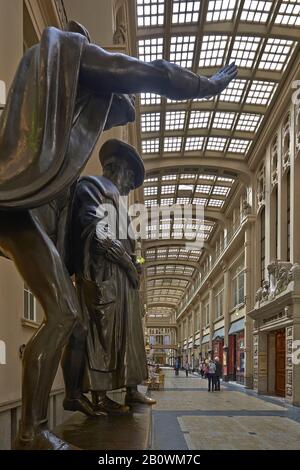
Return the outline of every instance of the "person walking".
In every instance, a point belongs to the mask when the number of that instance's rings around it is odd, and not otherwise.
[[[208,371],[207,375],[208,381],[208,391],[211,392],[209,391],[213,392],[214,390],[215,377],[216,369],[216,365],[210,358],[208,365]]]
[[[188,376],[188,374],[190,366],[188,361],[188,357],[186,355],[186,361],[185,359],[184,367],[186,375],[187,378]]]
[[[174,369],[175,371],[175,376],[178,376],[179,375],[180,363],[179,358],[176,358]]]
[[[215,363],[216,369],[215,376],[215,380],[214,384],[215,388],[216,391],[220,391],[220,378],[222,375],[222,365],[220,362],[219,357],[215,357]]]

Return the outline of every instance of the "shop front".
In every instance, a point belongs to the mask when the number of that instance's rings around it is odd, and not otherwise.
[[[253,339],[253,387],[259,393],[284,397],[288,402],[300,406],[300,372],[298,348],[300,337],[300,267],[297,263],[291,267],[291,263],[276,261],[267,266],[270,276],[269,287],[258,291],[256,295],[256,303],[254,309],[247,314],[254,320]]]
[[[223,365],[223,358],[224,338],[224,327],[223,327],[214,331],[213,337],[212,340],[212,357],[214,360],[217,356],[218,357],[221,364]]]
[[[210,334],[208,334],[203,336],[202,341],[202,360],[205,360],[209,358],[209,348]]]
[[[245,358],[245,353],[244,349],[245,345],[245,337],[244,332],[245,322],[243,318],[231,323],[228,334],[228,380],[236,381],[239,383],[244,384]]]

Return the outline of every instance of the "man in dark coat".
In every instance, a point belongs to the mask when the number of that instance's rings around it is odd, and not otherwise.
[[[147,367],[138,289],[139,279],[135,254],[135,242],[129,230],[130,222],[122,196],[127,196],[131,190],[140,186],[144,179],[144,165],[136,150],[130,145],[117,139],[110,139],[102,146],[99,155],[103,170],[103,176],[82,177],[79,181],[74,195],[72,225],[73,254],[75,261],[76,284],[80,299],[82,320],[87,330],[87,352],[83,385],[83,392],[92,392],[97,409],[111,413],[122,413],[127,411],[126,407],[116,404],[105,395],[107,391],[127,386],[126,403],[138,402],[152,405],[155,401],[137,392],[137,385],[148,378],[148,371]],[[69,365],[71,372],[77,367],[75,363]]]
[[[235,65],[228,65],[210,79],[196,75],[189,71],[163,60],[145,63],[122,54],[112,54],[89,42],[89,36],[86,29],[71,21],[68,31],[60,31],[53,27],[44,29],[40,42],[27,51],[21,61],[9,92],[6,106],[0,118],[0,248],[3,254],[13,260],[22,277],[44,309],[45,319],[38,331],[26,346],[23,363],[22,418],[16,447],[32,449],[46,448],[53,449],[67,449],[67,445],[47,429],[47,411],[50,390],[58,367],[62,352],[72,332],[77,341],[84,343],[85,338],[82,326],[78,320],[80,307],[67,269],[65,227],[70,205],[63,202],[69,199],[68,193],[87,162],[102,131],[135,120],[134,103],[128,94],[143,92],[153,92],[175,99],[199,98],[219,94],[237,74]],[[74,408],[94,414],[89,404],[78,394],[74,399]],[[64,354],[68,360],[74,353],[71,340]],[[46,210],[36,209],[44,204],[49,204]],[[84,366],[78,363],[78,375]]]

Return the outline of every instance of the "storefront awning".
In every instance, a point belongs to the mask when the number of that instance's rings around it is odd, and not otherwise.
[[[224,338],[224,326],[223,328],[219,328],[219,329],[214,331],[214,334],[212,340],[215,340],[217,338]]]
[[[208,335],[203,336],[202,341],[202,345],[208,343],[210,338],[210,334],[206,334]]]
[[[230,335],[235,334],[243,330],[244,330],[245,325],[245,321],[243,317],[242,319],[236,321],[232,323],[231,322],[230,328],[228,334]]]

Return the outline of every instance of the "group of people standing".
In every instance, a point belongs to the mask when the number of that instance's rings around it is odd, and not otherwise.
[[[203,362],[200,366],[200,373],[202,378],[207,378],[208,380],[208,391],[220,391],[220,378],[222,375],[222,365],[220,362],[219,357],[215,357],[215,360],[209,359],[208,362]]]

